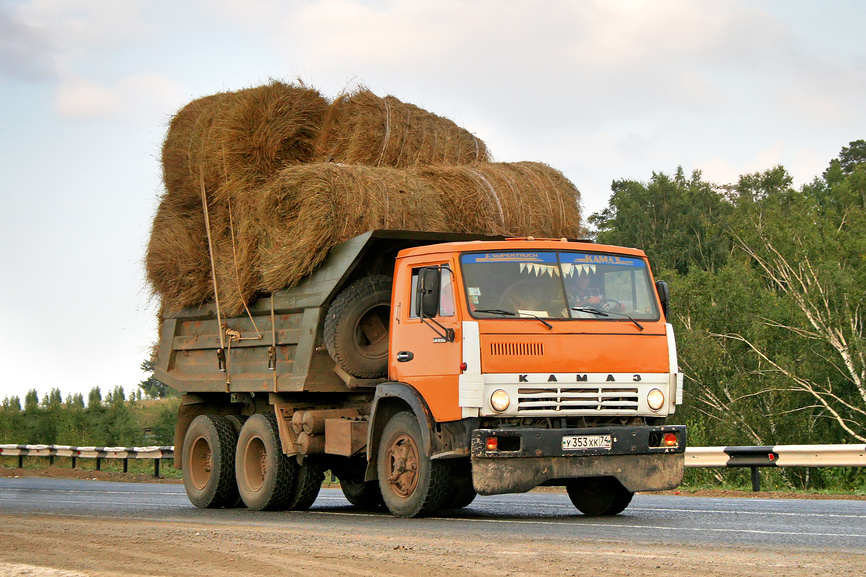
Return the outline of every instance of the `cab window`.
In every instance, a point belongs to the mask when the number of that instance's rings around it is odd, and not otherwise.
[[[447,317],[453,317],[455,314],[453,273],[447,264],[440,265],[442,273],[441,277],[439,307],[439,312],[438,316]],[[427,267],[412,268],[411,285],[410,318],[418,318],[416,312],[418,295],[417,290],[419,274],[422,269]]]

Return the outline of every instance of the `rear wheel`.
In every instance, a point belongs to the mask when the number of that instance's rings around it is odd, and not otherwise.
[[[189,500],[198,508],[209,508],[234,507],[238,502],[238,491],[235,479],[235,450],[237,439],[237,433],[227,417],[216,415],[199,415],[192,422],[187,431],[182,449],[183,481]]]
[[[322,483],[324,479],[324,470],[322,466],[308,458],[297,468],[297,477],[288,508],[297,511],[309,509],[315,501],[320,491]]]
[[[298,476],[298,465],[295,459],[287,457],[282,451],[275,414],[255,414],[244,423],[239,436],[236,460],[236,469],[237,485],[241,497],[248,508],[255,510],[277,510],[286,508],[291,505]]]
[[[384,502],[378,481],[372,481],[356,480],[340,478],[340,486],[344,495],[349,502],[356,507],[363,510],[374,510],[384,506]]]
[[[414,414],[409,412],[400,412],[393,416],[384,429],[379,447],[377,466],[380,487],[383,499],[388,509],[396,516],[413,517],[430,515],[439,510],[448,496],[448,486],[449,472],[444,462],[431,460],[424,451],[420,426]]]
[[[477,493],[471,485],[467,487],[463,486],[453,487],[442,508],[451,509],[459,509],[467,507],[474,501],[477,496]]]
[[[623,511],[629,504],[633,496],[633,492],[626,490],[618,480],[612,477],[593,477],[570,480],[566,485],[567,492],[574,506],[584,514],[589,516],[616,515]]]
[[[465,508],[473,502],[477,495],[472,483],[471,468],[471,462],[467,459],[454,459],[449,461],[450,471],[450,476],[448,484],[448,493],[442,507],[446,509],[458,509]]]

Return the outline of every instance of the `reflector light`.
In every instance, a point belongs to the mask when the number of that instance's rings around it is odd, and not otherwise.
[[[673,433],[665,433],[663,441],[665,446],[672,447],[678,444],[677,436]]]
[[[468,366],[466,362],[461,362],[460,366],[459,367],[461,372],[465,372],[467,370]]]
[[[498,438],[496,437],[488,437],[486,443],[486,447],[488,451],[494,451],[498,450]]]

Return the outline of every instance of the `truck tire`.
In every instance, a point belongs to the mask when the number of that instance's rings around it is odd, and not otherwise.
[[[624,488],[618,480],[612,477],[593,477],[574,479],[570,480],[566,485],[567,492],[574,506],[585,515],[592,516],[610,516],[619,514],[628,506],[634,494]]]
[[[200,508],[212,508],[233,507],[237,505],[239,500],[238,490],[235,479],[235,450],[238,438],[234,428],[227,417],[216,415],[199,415],[191,423],[185,436],[182,451],[183,481],[190,502]]]
[[[473,502],[477,495],[472,483],[471,466],[469,459],[450,459],[448,463],[450,470],[450,475],[448,483],[448,493],[442,507],[444,509],[461,509],[466,507]]]
[[[236,461],[236,468],[237,485],[241,498],[248,508],[254,510],[280,510],[288,507],[293,496],[298,476],[298,465],[295,459],[288,457],[282,452],[275,413],[252,415],[243,425],[238,439]]]
[[[446,500],[442,508],[447,509],[461,509],[466,507],[472,503],[477,496],[477,493],[471,485],[467,487],[464,486],[452,487]]]
[[[391,278],[383,275],[375,275],[360,279],[352,283],[337,296],[329,308],[325,321],[323,334],[324,344],[331,357],[344,371],[358,378],[378,378],[387,374],[388,362],[388,335],[390,315]]]
[[[324,470],[321,465],[314,462],[313,463],[309,457],[304,460],[303,464],[298,466],[296,483],[290,500],[288,508],[294,511],[300,511],[309,509],[315,501],[320,491],[322,483],[324,479]]]
[[[378,481],[369,481],[340,478],[340,487],[346,499],[354,506],[359,509],[367,511],[372,511],[380,508],[384,506],[384,502]]]
[[[449,470],[444,462],[431,460],[423,450],[421,428],[414,414],[410,412],[400,412],[393,416],[384,429],[379,446],[377,468],[380,488],[385,504],[394,516],[407,517],[418,517],[434,514],[440,509],[449,493]]]

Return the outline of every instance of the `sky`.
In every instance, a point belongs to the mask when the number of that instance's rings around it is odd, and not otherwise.
[[[449,118],[482,138],[497,161],[542,161],[562,171],[579,188],[586,215],[606,207],[614,179],[650,180],[654,172],[701,171],[704,179],[721,184],[736,182],[739,175],[784,165],[799,186],[816,178],[850,141],[866,138],[866,4],[858,0],[787,1],[757,0],[425,0],[0,0],[0,399],[59,388],[63,396],[123,386],[128,395],[146,375],[139,369],[156,339],[156,304],[144,280],[143,259],[161,185],[160,150],[170,117],[190,100],[217,92],[261,85],[272,79],[305,82],[329,98],[362,85]]]

